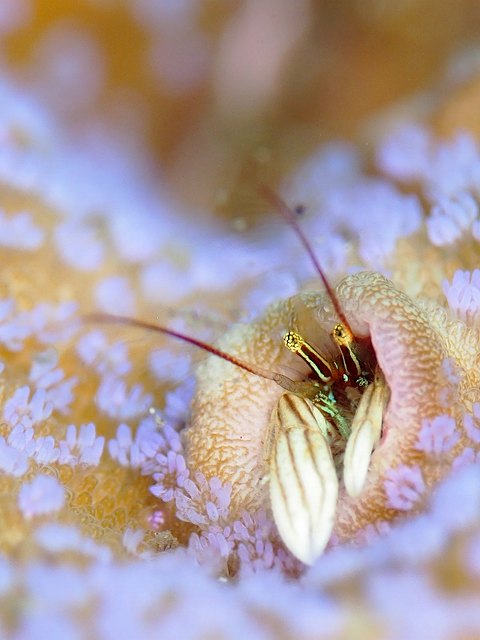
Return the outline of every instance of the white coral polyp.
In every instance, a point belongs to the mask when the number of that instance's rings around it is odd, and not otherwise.
[[[62,484],[54,477],[43,474],[39,474],[30,482],[22,485],[18,496],[18,506],[20,510],[27,519],[48,513],[60,510],[63,506],[65,501],[65,490]]]
[[[444,280],[442,284],[443,291],[450,308],[458,318],[468,323],[475,323],[479,321],[480,317],[480,269],[475,269],[473,272],[461,270],[457,270],[454,275],[451,284],[448,280]]]

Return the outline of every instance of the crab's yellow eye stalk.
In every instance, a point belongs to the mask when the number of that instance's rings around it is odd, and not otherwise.
[[[317,378],[324,383],[332,382],[333,376],[332,368],[330,364],[313,346],[303,339],[301,335],[294,331],[290,331],[285,334],[283,339],[286,347],[291,351],[299,355],[308,365]]]
[[[338,345],[350,345],[354,338],[350,330],[341,323],[337,323],[333,330],[333,336]]]
[[[355,339],[349,327],[348,327],[341,323],[337,323],[334,328],[332,334],[334,342],[336,343],[341,355],[343,367],[348,379],[356,381],[362,378],[362,369],[359,360],[355,351]]]

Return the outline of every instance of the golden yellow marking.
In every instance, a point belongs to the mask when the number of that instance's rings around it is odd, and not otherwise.
[[[333,376],[331,365],[319,352],[298,333],[294,331],[288,331],[284,336],[284,343],[287,348],[294,353],[298,354],[308,365],[316,376],[323,382],[327,383],[331,381]]]
[[[352,346],[355,341],[353,335],[350,330],[341,323],[337,323],[334,328],[332,334],[333,338],[339,349],[341,356],[344,369],[347,374],[347,380],[349,375],[350,376],[355,379],[360,378],[362,373],[360,363],[356,354]],[[356,371],[352,371],[352,362]]]

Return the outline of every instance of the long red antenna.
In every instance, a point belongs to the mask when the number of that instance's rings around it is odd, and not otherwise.
[[[340,321],[349,332],[353,335],[350,325],[341,307],[337,297],[330,284],[319,262],[311,245],[301,227],[298,223],[293,211],[279,195],[266,185],[261,185],[259,189],[262,195],[282,216],[292,228],[303,245],[321,279]]]
[[[100,313],[93,313],[82,317],[86,322],[94,322],[116,324],[138,328],[166,335],[180,340],[193,345],[207,352],[233,364],[246,371],[257,376],[274,381],[286,390],[294,392],[298,391],[299,383],[288,378],[288,377],[276,372],[271,372],[261,367],[247,363],[224,351],[195,338],[160,325],[137,319],[117,315]]]

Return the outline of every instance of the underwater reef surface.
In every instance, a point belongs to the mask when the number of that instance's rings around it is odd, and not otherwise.
[[[121,314],[161,323],[217,345],[247,362],[288,373],[302,368],[280,342],[294,311],[301,326],[319,328],[320,347],[336,317],[309,260],[290,229],[279,220],[255,235],[233,230],[200,211],[187,211],[114,139],[73,144],[39,104],[5,81],[0,88],[2,106],[0,162],[0,248],[2,259],[0,310],[1,382],[0,493],[0,632],[5,638],[364,638],[453,638],[475,636],[480,632],[478,601],[480,569],[480,409],[479,364],[480,272],[478,268],[480,147],[467,132],[440,137],[430,125],[413,120],[377,136],[366,156],[360,147],[339,142],[323,146],[284,182],[283,194],[290,203],[303,205],[298,218],[322,262],[355,333],[369,336],[390,394],[383,418],[383,435],[374,450],[362,493],[353,499],[340,487],[333,530],[327,549],[308,569],[285,548],[273,523],[265,487],[263,449],[272,410],[281,392],[276,385],[163,336],[84,320],[89,311]]]

